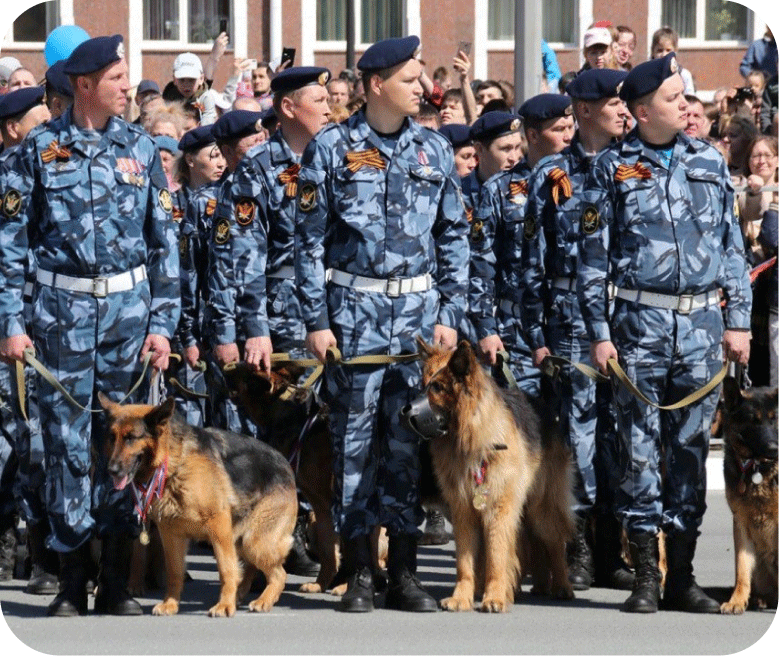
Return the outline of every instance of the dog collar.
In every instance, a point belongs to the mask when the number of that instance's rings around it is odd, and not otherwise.
[[[751,458],[743,460],[738,458],[737,460],[742,476],[742,483],[745,483],[747,475],[751,472],[751,480],[753,484],[758,485],[763,482],[763,477],[760,471],[760,464],[758,459]]]
[[[142,523],[145,527],[147,514],[150,507],[154,500],[161,498],[164,491],[167,476],[168,456],[155,470],[150,480],[145,485],[133,481],[131,485],[135,501],[135,508],[139,515]]]

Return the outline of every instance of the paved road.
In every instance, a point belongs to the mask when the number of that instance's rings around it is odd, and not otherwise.
[[[756,645],[749,653],[775,653],[779,629],[773,625],[770,634],[761,640],[775,619],[775,611],[753,611],[741,616],[699,616],[665,611],[650,616],[630,615],[617,611],[627,593],[604,590],[581,591],[571,603],[532,599],[526,592],[520,595],[510,613],[502,615],[436,613],[416,615],[381,609],[365,615],[346,615],[333,611],[335,599],[328,595],[302,595],[296,591],[301,578],[289,577],[285,594],[269,614],[259,615],[240,610],[233,619],[210,619],[205,613],[217,597],[218,579],[212,557],[204,552],[191,556],[189,570],[195,579],[186,586],[180,616],[157,618],[148,614],[161,595],[159,591],[139,600],[147,614],[138,618],[90,617],[63,619],[44,618],[48,598],[24,595],[21,581],[0,584],[0,601],[7,625],[22,642],[43,653],[62,654],[491,654],[732,654]],[[711,593],[724,599],[733,581],[731,521],[722,491],[709,491],[709,505],[695,563],[699,583]],[[420,577],[436,599],[448,596],[454,583],[453,542],[443,547],[420,547]],[[2,654],[31,653],[12,636]],[[0,621],[0,639],[7,630]]]

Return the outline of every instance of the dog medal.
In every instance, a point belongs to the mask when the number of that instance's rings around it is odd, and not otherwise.
[[[150,540],[146,522],[144,522],[139,538],[140,544],[146,546],[149,544]]]
[[[485,509],[487,505],[487,499],[488,491],[484,485],[478,485],[475,489],[473,497],[473,505],[476,510],[481,511]]]
[[[752,476],[752,480],[753,484],[757,485],[761,484],[763,480],[763,476],[762,475],[759,471],[755,471],[755,472]]]

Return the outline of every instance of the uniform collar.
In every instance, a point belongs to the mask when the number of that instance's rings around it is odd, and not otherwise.
[[[83,131],[73,122],[73,108],[71,105],[62,116],[60,120],[60,127],[58,137],[58,144],[63,147],[72,146],[78,147]],[[124,121],[116,117],[110,117],[105,129],[101,134],[105,136],[116,143],[122,144],[128,142],[128,133],[123,126]]]
[[[269,140],[269,146],[272,165],[276,167],[281,165],[299,162],[299,158],[295,156],[285,139],[280,129],[277,129]]]
[[[367,141],[371,147],[375,147],[390,160],[392,156],[394,149],[390,150],[375,130],[373,130],[366,120],[364,109],[361,109],[350,118],[347,124],[349,128],[349,140],[354,144]],[[406,117],[398,134],[398,140],[396,146],[400,145],[409,138],[420,143],[424,142],[421,133],[421,128],[417,123]]]

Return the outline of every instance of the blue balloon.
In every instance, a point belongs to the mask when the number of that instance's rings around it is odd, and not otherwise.
[[[82,28],[76,25],[63,25],[54,29],[48,36],[45,43],[44,54],[48,67],[59,61],[68,58],[74,49],[83,42],[91,38],[89,34]]]

